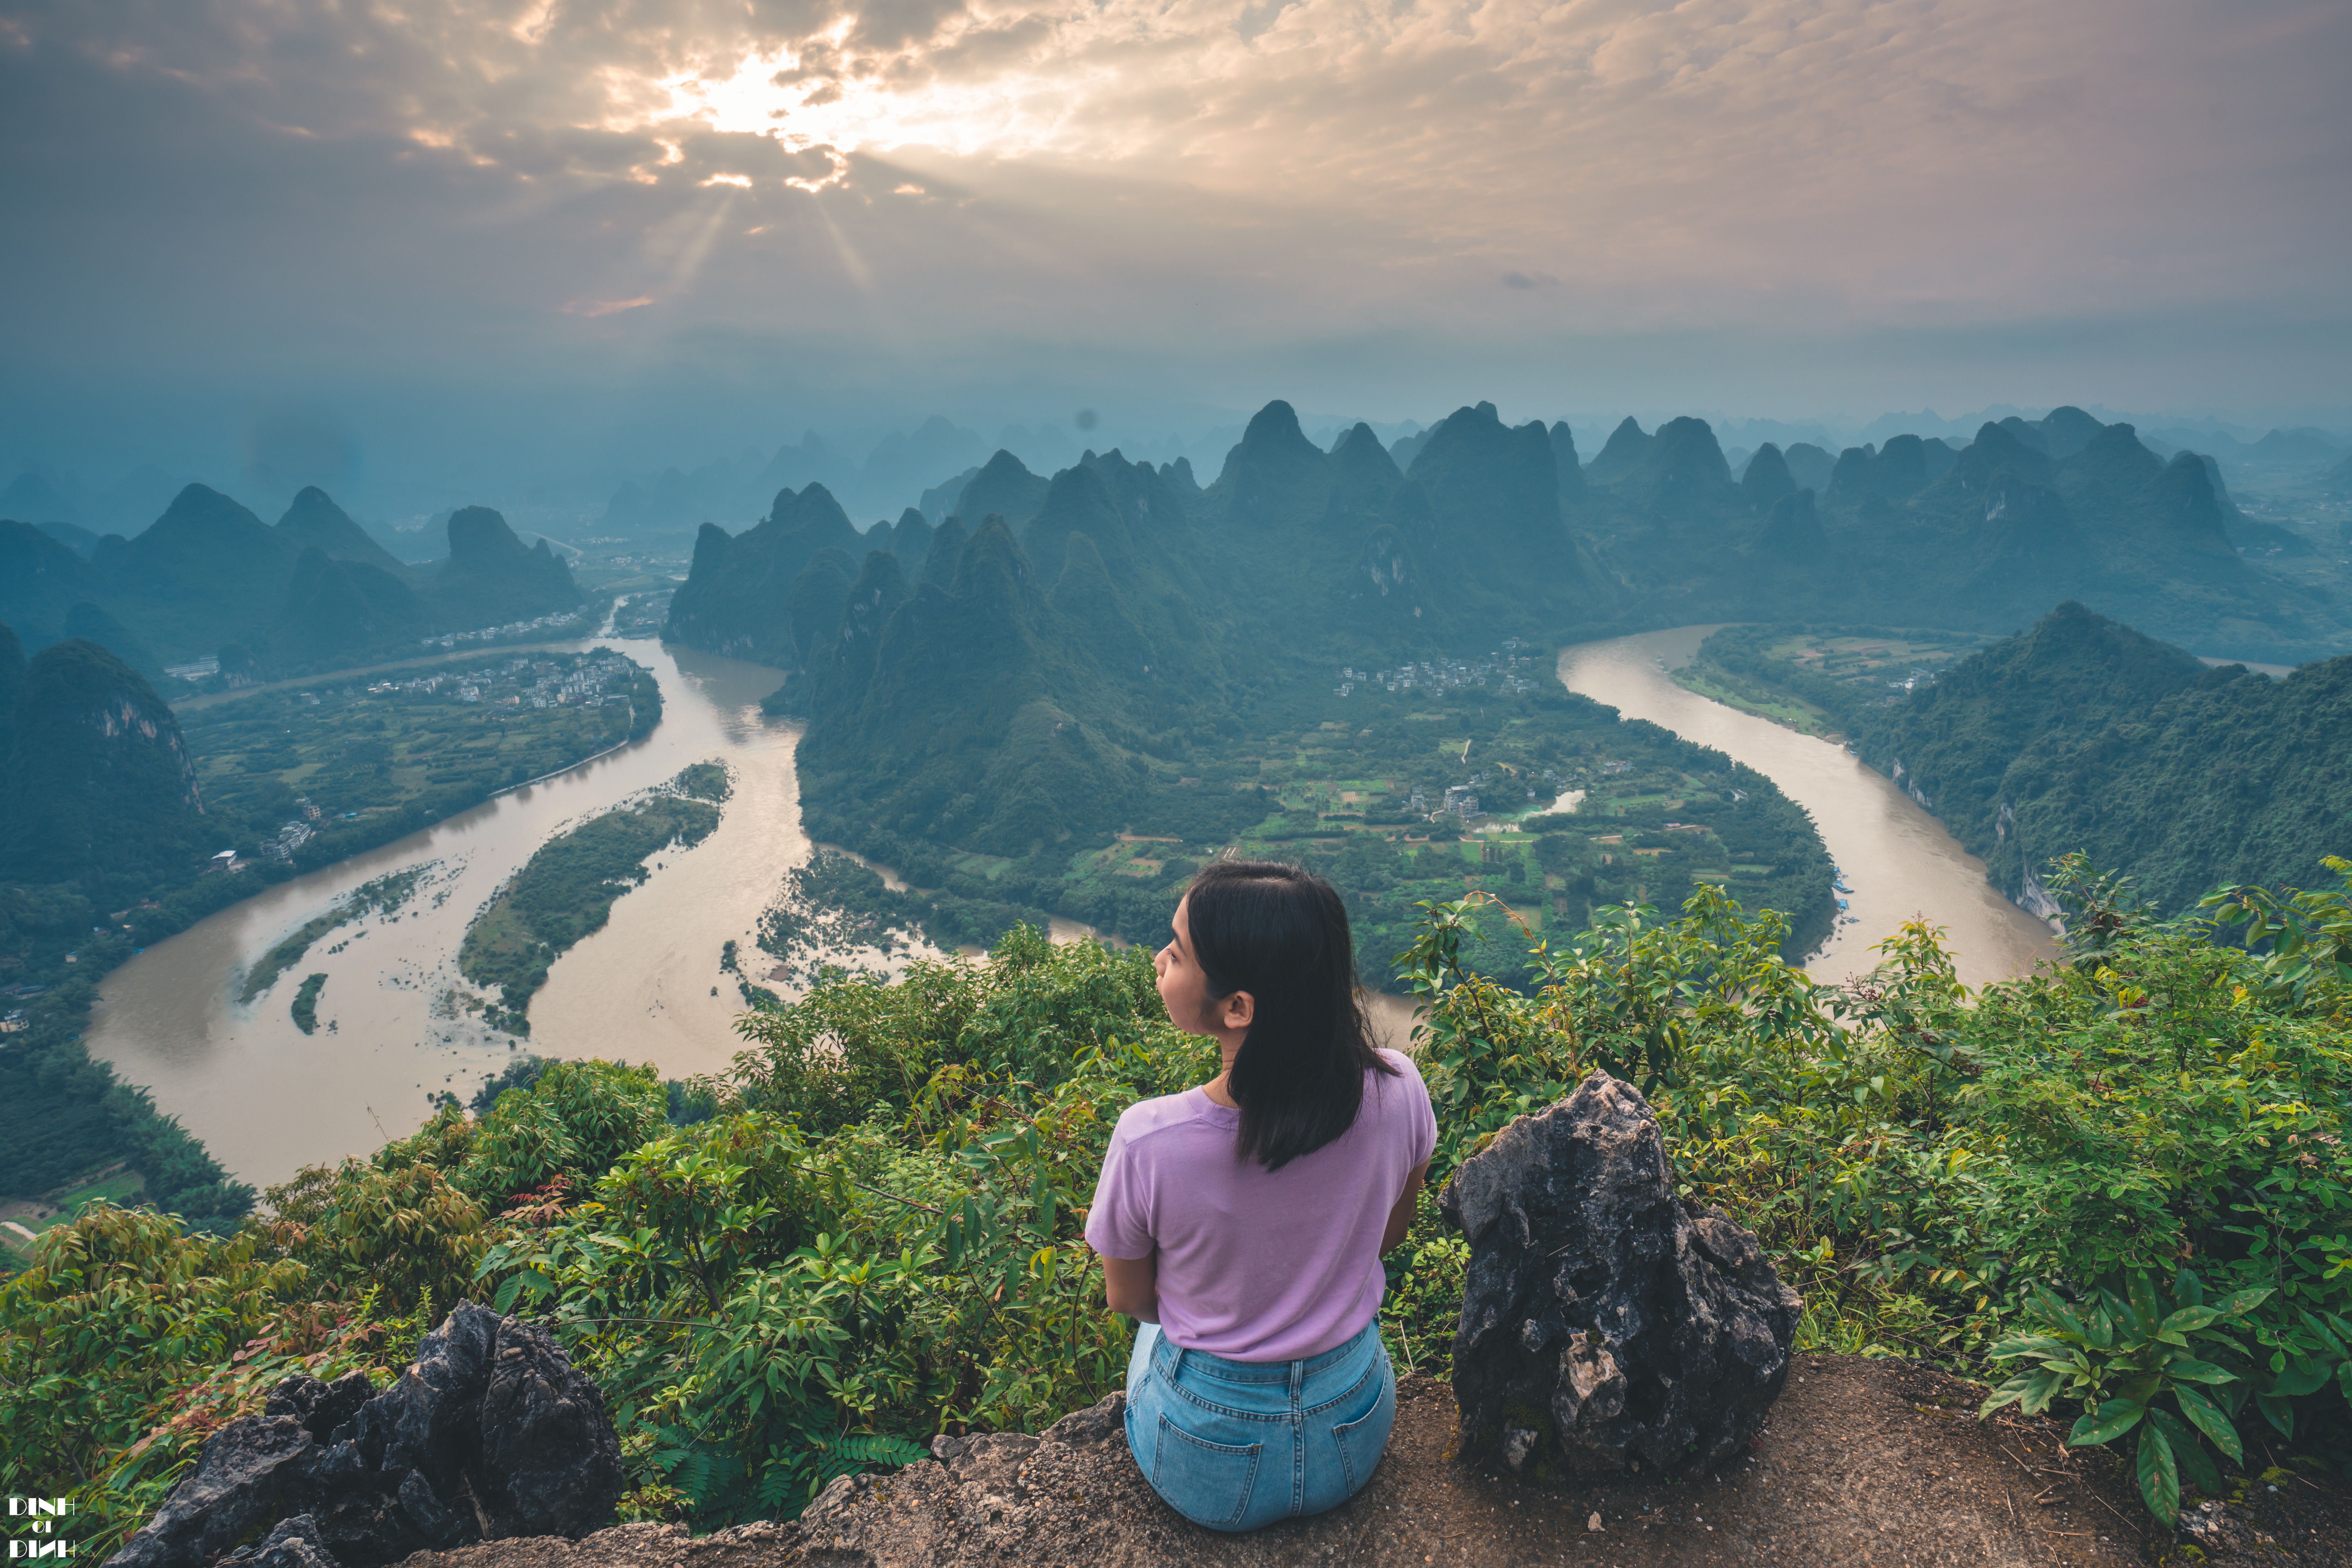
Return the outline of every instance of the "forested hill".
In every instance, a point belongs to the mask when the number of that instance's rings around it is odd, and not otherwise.
[[[131,538],[105,535],[85,559],[31,521],[0,521],[0,615],[31,648],[76,636],[99,642],[125,662],[160,678],[156,656],[183,660],[215,655],[230,644],[262,674],[292,673],[414,647],[424,636],[523,621],[577,609],[584,601],[564,562],[542,541],[527,548],[495,510],[461,508],[448,521],[449,555],[442,562],[409,566],[388,554],[321,489],[305,488],[273,526],[226,494],[191,483],[152,524]]]
[[[1864,759],[1891,773],[1944,821],[2010,896],[2034,904],[2048,862],[2067,851],[2085,851],[2100,869],[2130,874],[2160,910],[2178,913],[2210,888],[2234,882],[2313,887],[2331,881],[2318,857],[2352,853],[2352,657],[2308,664],[2278,681],[2235,666],[2207,668],[2189,654],[2067,602],[2026,632],[1982,649],[1885,710],[1858,739]]]

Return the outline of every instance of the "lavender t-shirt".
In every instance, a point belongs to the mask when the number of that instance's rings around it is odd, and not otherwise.
[[[1409,1173],[1433,1154],[1436,1126],[1426,1088],[1409,1057],[1384,1049],[1381,1056],[1402,1071],[1398,1078],[1368,1070],[1358,1120],[1341,1138],[1271,1173],[1234,1155],[1240,1112],[1217,1104],[1200,1088],[1133,1104],[1121,1115],[1109,1143],[1085,1231],[1089,1245],[1101,1256],[1134,1261],[1156,1254],[1161,1332],[1179,1347],[1251,1363],[1306,1358],[1347,1342],[1375,1315],[1385,1286],[1378,1243]]]

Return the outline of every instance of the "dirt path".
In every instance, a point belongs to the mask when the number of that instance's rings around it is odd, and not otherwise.
[[[1448,1457],[1455,1413],[1449,1387],[1423,1377],[1404,1380],[1391,1450],[1366,1491],[1332,1513],[1234,1537],[1187,1523],[1149,1492],[1111,1423],[1065,1422],[1066,1441],[982,1438],[967,1454],[829,1491],[796,1525],[756,1525],[691,1542],[677,1527],[625,1526],[578,1542],[509,1542],[409,1558],[405,1568],[922,1568],[994,1564],[1035,1568],[1426,1568],[1577,1563],[1628,1568],[1922,1568],[1926,1565],[2123,1565],[2194,1560],[2152,1534],[2115,1460],[2101,1452],[2063,1454],[2059,1424],[2006,1414],[1989,1424],[1973,1418],[1982,1390],[1915,1363],[1843,1357],[1802,1358],[1753,1454],[1722,1472],[1677,1481],[1538,1484]],[[2205,1561],[2315,1567],[2352,1563],[2352,1504],[2281,1473],[2259,1481],[2197,1544]]]

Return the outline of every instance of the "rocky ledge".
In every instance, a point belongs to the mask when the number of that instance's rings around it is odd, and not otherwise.
[[[1118,1435],[1115,1403],[1080,1413],[1037,1437],[1004,1435],[941,1442],[938,1458],[891,1476],[838,1481],[794,1523],[756,1524],[691,1540],[679,1526],[631,1524],[572,1541],[505,1541],[409,1558],[404,1568],[1129,1568],[1170,1564],[1215,1568],[1420,1568],[1589,1563],[1631,1568],[1947,1564],[2150,1564],[2175,1543],[2146,1536],[2133,1488],[2104,1451],[2064,1452],[2062,1425],[2005,1412],[1989,1424],[1973,1419],[1984,1390],[1910,1362],[1801,1354],[1748,1452],[1717,1469],[1685,1477],[1536,1482],[1510,1470],[1502,1457],[1464,1458],[1455,1452],[1456,1406],[1445,1383],[1410,1375],[1401,1381],[1399,1417],[1389,1455],[1363,1493],[1332,1513],[1234,1537],[1197,1528],[1172,1512],[1143,1483]],[[2256,1480],[2189,1535],[2213,1563],[2260,1563],[2305,1568],[2352,1562],[2352,1505],[2282,1472]]]

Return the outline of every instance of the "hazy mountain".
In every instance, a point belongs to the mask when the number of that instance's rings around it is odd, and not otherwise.
[[[1826,449],[1812,443],[1796,443],[1783,448],[1783,457],[1787,468],[1797,485],[1821,492],[1825,491],[1833,469],[1834,460]]]
[[[81,638],[93,643],[111,653],[153,686],[163,686],[170,679],[153,651],[112,616],[95,603],[80,602],[69,607],[61,630],[63,639]]]
[[[42,531],[86,559],[91,559],[102,537],[73,522],[47,521],[37,525]]]
[[[1643,432],[1635,419],[1628,416],[1612,432],[1600,453],[1585,466],[1584,477],[1589,484],[1612,485],[1630,476],[1648,451],[1654,438]]]
[[[4,727],[11,750],[0,774],[0,876],[34,883],[93,881],[102,886],[152,878],[162,868],[178,871],[210,847],[193,766],[172,711],[141,676],[107,649],[87,640],[70,639],[43,649],[26,665],[13,631],[0,637],[0,700],[13,688],[17,700]]]
[[[1768,514],[1778,502],[1800,489],[1784,457],[1777,446],[1768,441],[1756,451],[1746,466],[1739,481],[1750,511]]]
[[[80,510],[56,488],[47,477],[37,471],[27,469],[0,492],[0,516],[42,524],[64,523],[79,525],[82,520]]]
[[[988,515],[998,515],[1016,529],[1029,521],[1045,501],[1050,481],[1031,472],[1010,450],[998,449],[959,492],[950,515],[963,519],[968,532]]]
[[[1599,540],[1609,566],[1652,613],[1682,622],[1811,616],[1991,631],[2032,620],[2053,598],[2076,597],[2214,653],[2285,662],[2341,644],[2344,619],[2326,601],[2247,564],[2231,543],[2231,510],[2214,490],[2208,460],[2186,452],[2165,463],[2126,425],[2099,426],[2078,409],[2060,408],[2038,422],[2012,416],[1984,426],[1964,451],[1907,435],[1843,451],[1817,489],[1798,460],[1824,454],[1760,448],[1735,489],[1703,421],[1676,420],[1646,436],[1629,421],[1586,472],[1591,494],[1567,522]],[[1808,509],[1778,510],[1799,489],[1817,490]],[[1759,531],[1739,521],[1763,514],[1769,524]]]
[[[347,658],[356,660],[375,650],[415,643],[431,624],[431,616],[406,582],[392,571],[361,561],[337,560],[316,545],[308,547],[298,559],[283,608],[267,634],[272,659],[284,667],[312,666]]]
[[[980,467],[975,465],[921,492],[916,508],[935,525],[955,512],[960,499],[965,489],[981,472]]]
[[[476,505],[458,510],[448,521],[449,555],[427,585],[426,595],[440,623],[456,627],[479,627],[530,618],[578,606],[583,601],[565,563],[543,541],[525,548],[498,511]]]
[[[106,596],[107,584],[100,570],[43,530],[26,522],[0,520],[0,618],[21,628],[26,640],[38,647],[59,637],[68,610],[77,603],[96,602]]]
[[[674,597],[665,637],[689,646],[785,668],[796,663],[795,647],[807,640],[794,634],[791,598],[794,580],[820,551],[831,549],[854,563],[864,553],[865,542],[825,487],[813,483],[798,493],[787,489],[777,493],[767,518],[738,537],[706,523],[698,533],[689,578]]]
[[[1890,709],[1860,742],[1864,759],[1891,773],[1943,819],[2004,890],[2030,900],[2050,858],[2081,849],[2103,870],[2130,873],[2160,910],[2179,913],[2210,888],[2232,881],[2313,887],[2332,881],[2316,858],[2352,839],[2352,657],[2309,664],[2277,682],[2234,666],[2209,668],[2186,652],[2068,602],[2023,633],[1964,659]]]
[[[984,460],[991,448],[979,434],[958,426],[936,414],[910,433],[893,432],[882,437],[868,456],[859,472],[858,501],[866,508],[898,508],[945,475],[961,471]]]
[[[280,602],[300,547],[232,499],[200,484],[189,484],[152,525],[130,540],[119,563],[110,563],[102,551],[97,561],[110,575],[109,597],[121,618],[166,650],[177,654],[211,651],[223,638],[268,620]]]
[[[275,527],[299,549],[315,548],[334,560],[363,563],[396,576],[403,573],[405,565],[346,514],[324,491],[314,486],[301,489]]]

